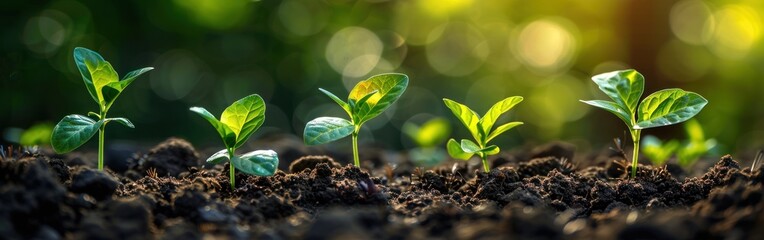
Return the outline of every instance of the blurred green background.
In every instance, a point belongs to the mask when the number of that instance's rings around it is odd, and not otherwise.
[[[466,104],[482,114],[493,103],[508,96],[520,95],[526,98],[506,119],[527,123],[495,141],[505,150],[520,145],[537,145],[553,140],[573,141],[581,150],[598,149],[624,136],[625,125],[609,113],[581,104],[578,99],[605,98],[588,79],[594,74],[632,67],[646,76],[646,94],[667,87],[678,87],[703,94],[711,102],[697,117],[709,138],[716,138],[726,152],[743,152],[764,148],[764,46],[761,39],[764,2],[751,0],[731,1],[643,1],[581,0],[577,1],[465,0],[354,1],[340,0],[294,0],[274,1],[212,0],[80,1],[66,0],[46,2],[13,0],[0,2],[0,33],[0,127],[4,143],[18,137],[18,132],[40,122],[55,123],[67,114],[98,110],[86,91],[72,58],[72,49],[78,45],[98,51],[121,75],[146,65],[157,68],[135,82],[120,96],[109,115],[129,117],[138,128],[108,127],[107,141],[131,141],[151,145],[171,136],[183,137],[200,146],[219,146],[216,133],[205,121],[187,110],[191,106],[204,106],[217,115],[232,101],[252,93],[258,93],[268,102],[265,126],[256,136],[278,133],[301,134],[305,123],[320,115],[344,116],[344,112],[316,89],[321,86],[343,97],[356,82],[379,72],[401,72],[411,76],[409,88],[397,105],[377,119],[366,124],[360,141],[395,149],[411,148],[414,143],[399,130],[409,120],[420,123],[436,115],[452,120],[454,138],[469,136],[442,103],[441,98],[447,97]],[[681,124],[644,131],[662,138],[685,138]]]

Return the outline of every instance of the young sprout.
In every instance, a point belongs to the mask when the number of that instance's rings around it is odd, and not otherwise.
[[[614,101],[597,100],[581,101],[587,104],[604,109],[614,114],[619,118],[629,127],[634,147],[633,153],[631,177],[636,177],[641,129],[670,125],[683,122],[695,116],[709,102],[704,98],[696,93],[676,88],[660,90],[648,96],[639,103],[641,97],[644,91],[644,77],[634,69],[609,72],[597,75],[591,78],[604,93]]]
[[[105,127],[109,122],[114,121],[134,129],[134,125],[127,118],[107,118],[107,113],[114,102],[126,87],[141,75],[153,69],[152,67],[142,68],[128,73],[120,80],[117,73],[109,62],[104,60],[97,52],[77,46],[74,50],[74,60],[85,84],[86,88],[94,101],[99,105],[99,113],[89,112],[88,115],[96,118],[96,120],[77,114],[67,115],[55,126],[51,135],[51,144],[54,150],[59,153],[64,153],[72,151],[87,142],[97,131],[99,135],[98,166],[99,171],[103,169]]]
[[[699,158],[705,155],[715,147],[716,147],[716,139],[706,139],[704,133],[703,129],[699,122],[693,119],[691,119],[684,124],[685,131],[687,135],[688,139],[684,145],[678,150],[676,154],[679,165],[686,168],[695,164]]]
[[[656,137],[651,135],[646,135],[641,141],[642,149],[642,153],[646,155],[653,165],[658,166],[665,164],[678,149],[681,145],[679,141],[675,140],[671,140],[665,143]]]
[[[360,167],[360,162],[358,154],[358,146],[357,142],[358,134],[363,123],[372,119],[380,114],[396,101],[404,92],[408,84],[408,76],[396,73],[389,73],[372,76],[368,79],[359,82],[351,91],[346,102],[328,91],[320,88],[318,89],[338,104],[348,115],[351,120],[333,117],[320,117],[312,120],[307,123],[304,131],[304,142],[308,145],[316,145],[331,142],[345,137],[351,135],[352,139],[354,163],[356,167]]]
[[[431,119],[420,126],[418,126],[411,122],[406,122],[402,127],[402,131],[412,139],[413,139],[417,146],[409,151],[409,156],[413,162],[420,166],[434,166],[444,160],[445,160],[446,154],[444,150],[438,146],[446,140],[450,134],[451,128],[450,123],[447,119],[439,117]]]
[[[492,106],[482,118],[475,112],[468,107],[452,100],[445,98],[443,100],[445,104],[452,112],[468,129],[475,140],[475,142],[468,139],[463,139],[459,142],[452,138],[447,142],[447,148],[449,155],[456,159],[469,160],[472,156],[477,155],[481,158],[485,173],[490,171],[487,159],[488,155],[494,155],[500,153],[500,148],[495,145],[488,145],[488,142],[503,133],[515,127],[523,124],[523,122],[512,122],[493,128],[500,115],[508,111],[523,100],[523,97],[517,96],[513,96],[500,101]]]
[[[262,98],[258,94],[253,94],[236,101],[224,110],[219,120],[212,115],[209,111],[201,107],[191,107],[190,110],[198,114],[205,119],[216,129],[224,143],[226,149],[221,150],[209,157],[206,161],[208,163],[217,164],[230,161],[229,168],[229,177],[231,189],[235,189],[235,168],[248,174],[260,176],[270,176],[274,174],[278,165],[278,157],[275,151],[271,150],[259,150],[236,156],[235,151],[245,143],[248,139],[264,122],[266,106]]]

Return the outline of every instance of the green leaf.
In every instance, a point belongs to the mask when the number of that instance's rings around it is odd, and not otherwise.
[[[341,118],[329,117],[319,117],[307,123],[304,132],[304,142],[308,145],[315,145],[322,144],[338,140],[351,134],[354,130],[353,124],[349,121]]]
[[[362,104],[358,104],[355,111],[355,116],[360,120],[357,124],[361,124],[379,115],[397,100],[404,92],[408,84],[408,76],[396,73],[387,73],[373,76],[366,80],[359,82],[351,91],[347,101],[354,101],[358,103],[360,99],[373,92],[377,91]]]
[[[600,108],[608,111],[612,113],[622,120],[628,127],[632,127],[631,118],[631,113],[628,112],[620,106],[614,102],[607,101],[603,100],[588,100],[590,101],[583,100],[579,100],[586,104]]]
[[[503,133],[517,126],[524,124],[523,122],[511,122],[498,126],[494,131],[490,133],[486,140],[486,143]]]
[[[469,131],[472,135],[474,139],[481,139],[481,135],[479,134],[478,127],[479,118],[477,114],[467,106],[446,98],[443,99],[445,104],[460,121],[467,127]]]
[[[22,133],[19,139],[19,145],[25,146],[50,145],[50,142],[54,126],[48,122],[35,124],[26,130]]]
[[[614,102],[630,113],[636,112],[638,102],[644,91],[644,78],[640,73],[632,69],[605,73],[594,76],[592,79],[598,86],[600,90],[610,97]]]
[[[320,91],[326,95],[334,101],[341,107],[344,109],[349,116],[352,116],[351,111],[351,109],[349,105],[338,97],[332,93],[324,89],[320,88],[319,87],[319,91]]]
[[[638,116],[638,122],[634,129],[642,129],[670,125],[682,122],[687,120],[699,113],[708,102],[705,98],[696,93],[686,91],[674,88],[658,91],[650,95],[643,100],[639,107]]]
[[[498,119],[500,115],[508,111],[514,107],[514,106],[523,101],[523,97],[519,96],[512,96],[514,97],[509,97],[498,102],[491,107],[487,112],[479,121],[479,123],[483,130],[487,133],[491,132],[492,129],[495,123]]]
[[[461,148],[464,152],[471,153],[475,153],[480,152],[481,148],[474,142],[468,139],[462,139],[461,142]]]
[[[109,62],[104,61],[97,64],[99,65],[87,64],[99,101],[99,104],[104,105],[110,105],[109,103],[113,102],[116,97],[122,90],[121,86],[118,83],[118,75]],[[104,88],[106,88],[106,94],[104,94]]]
[[[213,116],[210,112],[205,109],[201,107],[191,107],[190,111],[197,113],[205,119],[216,129],[227,148],[233,148],[236,144],[236,134],[225,124],[221,122]]]
[[[451,130],[449,121],[443,118],[437,117],[426,122],[421,126],[419,127],[409,122],[405,123],[402,129],[404,133],[408,135],[416,142],[417,146],[424,148],[430,148],[442,143],[450,134]]]
[[[655,166],[663,165],[679,147],[680,143],[676,140],[672,140],[664,144],[661,140],[651,135],[646,135],[642,140],[642,153],[646,155],[651,161]]]
[[[221,122],[230,128],[236,136],[236,144],[233,146],[235,150],[245,143],[252,134],[263,124],[265,117],[265,113],[266,107],[263,99],[258,94],[253,94],[236,101],[222,112],[220,123]]]
[[[101,63],[106,61],[98,53],[83,47],[76,47],[74,50],[74,59],[78,69],[81,74],[85,85],[88,91],[95,102],[100,104],[100,103],[96,89],[93,83],[92,77],[88,65],[93,66],[97,66]]]
[[[461,145],[454,139],[450,139],[447,144],[447,148],[448,154],[455,159],[468,160],[475,154],[463,151]]]
[[[487,155],[494,155],[499,153],[500,152],[500,148],[499,147],[495,145],[490,145],[492,146],[489,146],[480,150],[480,152],[481,152]]]
[[[248,174],[259,176],[270,176],[274,174],[278,166],[279,160],[276,152],[272,150],[258,150],[256,151],[250,152],[243,155],[234,157],[231,161],[235,168],[239,170]]]
[[[125,75],[122,80],[119,81],[120,84],[123,90],[129,85],[136,79],[143,74],[154,69],[153,67],[146,67],[144,68],[138,69],[130,72]]]
[[[69,152],[79,147],[88,141],[93,136],[96,134],[103,123],[103,121],[95,121],[85,116],[74,114],[65,116],[54,128],[51,137],[51,143],[54,150],[58,153],[64,153]]]
[[[104,124],[105,124],[111,121],[114,121],[131,128],[135,128],[133,124],[127,118],[123,118],[119,117],[121,118],[108,118],[104,119]]]
[[[684,128],[690,142],[702,142],[706,141],[704,134],[703,128],[702,127],[698,121],[694,119],[690,119],[684,124]]]
[[[210,156],[206,161],[206,163],[213,164],[217,164],[225,162],[230,160],[230,155],[229,157],[228,149],[223,149]]]

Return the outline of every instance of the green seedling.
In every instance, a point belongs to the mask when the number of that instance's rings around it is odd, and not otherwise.
[[[402,126],[402,131],[412,139],[413,139],[417,146],[409,151],[409,156],[416,165],[429,167],[436,165],[445,159],[446,153],[442,148],[438,147],[441,144],[447,139],[450,134],[451,128],[450,123],[446,118],[436,117],[426,122],[420,126],[418,126],[411,122],[407,122]]]
[[[350,120],[333,117],[320,117],[312,120],[307,123],[304,131],[304,142],[308,145],[315,145],[322,144],[338,140],[351,134],[352,139],[354,163],[356,167],[360,167],[360,162],[358,154],[358,147],[357,140],[362,124],[374,118],[383,112],[397,100],[404,92],[408,84],[408,76],[396,73],[387,73],[373,76],[356,84],[349,94],[347,102],[343,101],[337,96],[326,90],[319,88],[319,90],[338,104],[348,115]]]
[[[614,114],[628,126],[634,144],[631,177],[636,177],[641,130],[651,128],[675,124],[686,121],[699,113],[708,101],[699,94],[676,88],[660,90],[648,96],[639,103],[641,97],[644,91],[644,77],[637,71],[632,69],[609,72],[597,75],[591,78],[603,92],[614,101],[596,100],[581,100],[582,102],[608,111]]]
[[[19,139],[19,144],[23,146],[38,146],[42,145],[46,146],[50,145],[51,136],[53,131],[54,125],[48,121],[43,123],[38,123],[30,127],[22,132]]]
[[[493,127],[500,116],[511,109],[516,105],[523,101],[523,97],[517,96],[513,96],[500,101],[492,106],[482,118],[474,111],[468,107],[452,100],[445,98],[443,100],[445,104],[452,112],[468,129],[475,141],[474,142],[468,139],[463,139],[459,142],[452,138],[447,142],[447,150],[450,156],[457,159],[465,160],[469,160],[472,156],[477,155],[481,158],[485,173],[490,171],[487,159],[488,156],[500,153],[500,148],[495,145],[488,145],[488,142],[503,133],[515,127],[523,124],[523,122],[510,122],[494,128]]]
[[[229,161],[229,177],[231,189],[235,189],[235,168],[248,174],[259,176],[270,176],[274,174],[278,165],[278,157],[275,151],[271,150],[259,150],[236,156],[235,151],[245,143],[249,138],[264,122],[266,106],[262,98],[258,94],[253,94],[236,101],[224,110],[219,120],[208,111],[201,107],[191,107],[190,111],[195,112],[208,121],[217,131],[223,141],[226,148],[214,154],[205,161],[211,164],[217,164]]]
[[[678,150],[676,154],[679,165],[686,168],[695,164],[699,158],[705,155],[716,147],[717,143],[715,139],[706,139],[703,129],[699,122],[693,119],[685,123],[684,127],[688,138],[684,145]]]
[[[651,135],[646,135],[641,141],[642,152],[655,166],[659,166],[665,164],[678,149],[681,145],[678,140],[671,140],[664,143],[656,137]]]
[[[51,137],[51,144],[54,150],[59,153],[64,153],[72,151],[84,144],[98,132],[99,136],[98,163],[98,169],[103,170],[105,126],[110,122],[114,121],[131,128],[135,126],[126,118],[108,118],[107,114],[111,106],[127,86],[141,75],[153,69],[152,67],[142,68],[128,73],[120,80],[118,75],[109,62],[104,60],[97,52],[77,46],[74,50],[74,60],[88,91],[92,98],[99,106],[99,113],[89,112],[87,116],[94,116],[95,120],[83,115],[74,114],[65,116],[54,128]]]

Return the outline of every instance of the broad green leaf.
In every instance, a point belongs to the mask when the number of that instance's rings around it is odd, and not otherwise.
[[[319,91],[320,91],[326,95],[334,101],[342,108],[347,112],[350,117],[351,115],[351,109],[349,105],[338,97],[332,93],[324,89],[320,88],[319,87]]]
[[[460,121],[467,127],[469,131],[472,135],[474,139],[481,139],[478,129],[479,116],[472,110],[468,107],[464,105],[449,99],[445,98],[443,100],[445,104]]]
[[[359,82],[351,91],[347,100],[352,100],[358,103],[360,99],[372,92],[378,91],[366,100],[364,104],[357,106],[356,116],[360,120],[357,124],[361,124],[375,117],[380,114],[396,101],[404,92],[408,84],[408,76],[396,73],[387,73],[373,76],[366,80]]]
[[[523,122],[511,122],[499,126],[492,132],[489,135],[486,139],[486,143],[503,133],[517,126],[524,124]]]
[[[614,102],[607,101],[603,100],[588,100],[590,101],[583,100],[579,100],[586,104],[600,108],[608,111],[612,113],[622,120],[628,127],[632,127],[631,116],[629,112]]]
[[[498,102],[491,107],[487,112],[479,121],[479,123],[483,130],[487,133],[491,132],[492,129],[496,121],[499,119],[500,115],[508,111],[514,107],[514,106],[523,101],[523,97],[519,96],[512,96],[514,97],[509,97]]]
[[[334,141],[350,135],[354,130],[353,124],[349,121],[341,118],[329,117],[319,117],[307,123],[304,132],[304,142],[308,145],[315,145],[322,144]]]
[[[500,148],[499,147],[495,145],[492,145],[480,150],[480,152],[481,152],[487,155],[494,155],[499,153],[500,152]]]
[[[278,157],[276,152],[271,150],[258,150],[256,151],[250,152],[240,156],[235,156],[231,161],[235,168],[239,170],[248,174],[259,176],[270,176],[274,174],[278,166]]]
[[[450,139],[447,144],[447,148],[448,154],[455,159],[468,160],[475,154],[463,151],[461,145],[454,139]]]
[[[100,103],[96,89],[94,85],[88,65],[94,66],[98,66],[102,62],[106,61],[97,53],[91,50],[84,48],[80,47],[76,47],[73,54],[75,62],[80,73],[83,79],[85,85],[89,93],[95,102],[100,104]]]
[[[151,67],[147,67],[145,68],[139,69],[131,72],[126,75],[122,80],[108,83],[103,87],[101,91],[103,95],[104,99],[106,103],[107,109],[111,107],[111,106],[117,98],[127,86],[144,73],[154,69]]]
[[[266,106],[262,98],[258,94],[253,94],[236,101],[222,112],[220,123],[221,122],[229,127],[236,136],[236,144],[232,147],[238,148],[245,143],[250,136],[264,123]]]
[[[442,143],[450,134],[451,130],[449,121],[443,118],[437,117],[426,122],[419,127],[409,122],[405,123],[403,127],[403,132],[410,136],[416,143],[418,147],[426,148],[430,148]]]
[[[644,99],[639,106],[638,117],[638,122],[634,129],[642,129],[670,125],[682,122],[687,120],[699,113],[708,102],[705,98],[696,93],[674,88],[675,89],[667,89],[655,92]]]
[[[359,112],[366,111],[363,109],[367,109],[371,106],[365,103],[379,91],[375,90],[362,97],[356,101],[357,100],[350,99],[349,102],[352,114],[351,113],[351,117],[353,117],[357,119],[356,123],[357,122],[362,122],[360,118],[363,117],[359,115]]]
[[[592,77],[592,80],[598,85],[599,89],[607,95],[617,104],[630,113],[636,112],[638,102],[644,91],[644,78],[640,73],[632,69],[603,73]]]
[[[230,160],[230,155],[229,157],[228,149],[223,149],[210,156],[206,161],[206,163],[213,164],[217,164],[225,162]]]
[[[464,152],[471,153],[475,153],[480,152],[481,148],[474,142],[468,139],[462,139],[461,142],[461,148]]]
[[[197,113],[205,119],[214,127],[221,137],[226,147],[234,147],[236,144],[236,134],[225,124],[221,122],[213,116],[210,112],[205,109],[201,107],[191,107],[190,111]]]
[[[91,77],[99,100],[99,104],[109,103],[112,102],[118,93],[122,91],[121,87],[118,83],[119,79],[117,74],[109,62],[105,61],[97,63],[97,65],[88,63],[86,64],[90,72]],[[107,95],[104,94],[103,90],[106,86]],[[109,96],[109,99],[105,98]]]
[[[85,116],[73,114],[65,116],[54,128],[51,137],[51,143],[54,150],[58,153],[64,153],[69,152],[77,148],[87,142],[90,138],[96,134],[103,123],[103,121],[95,121]]]
[[[130,121],[126,118],[121,118],[121,117],[119,118],[108,118],[104,119],[104,124],[109,123],[107,122],[113,121],[117,122],[123,125],[131,128],[135,128],[132,122]]]

